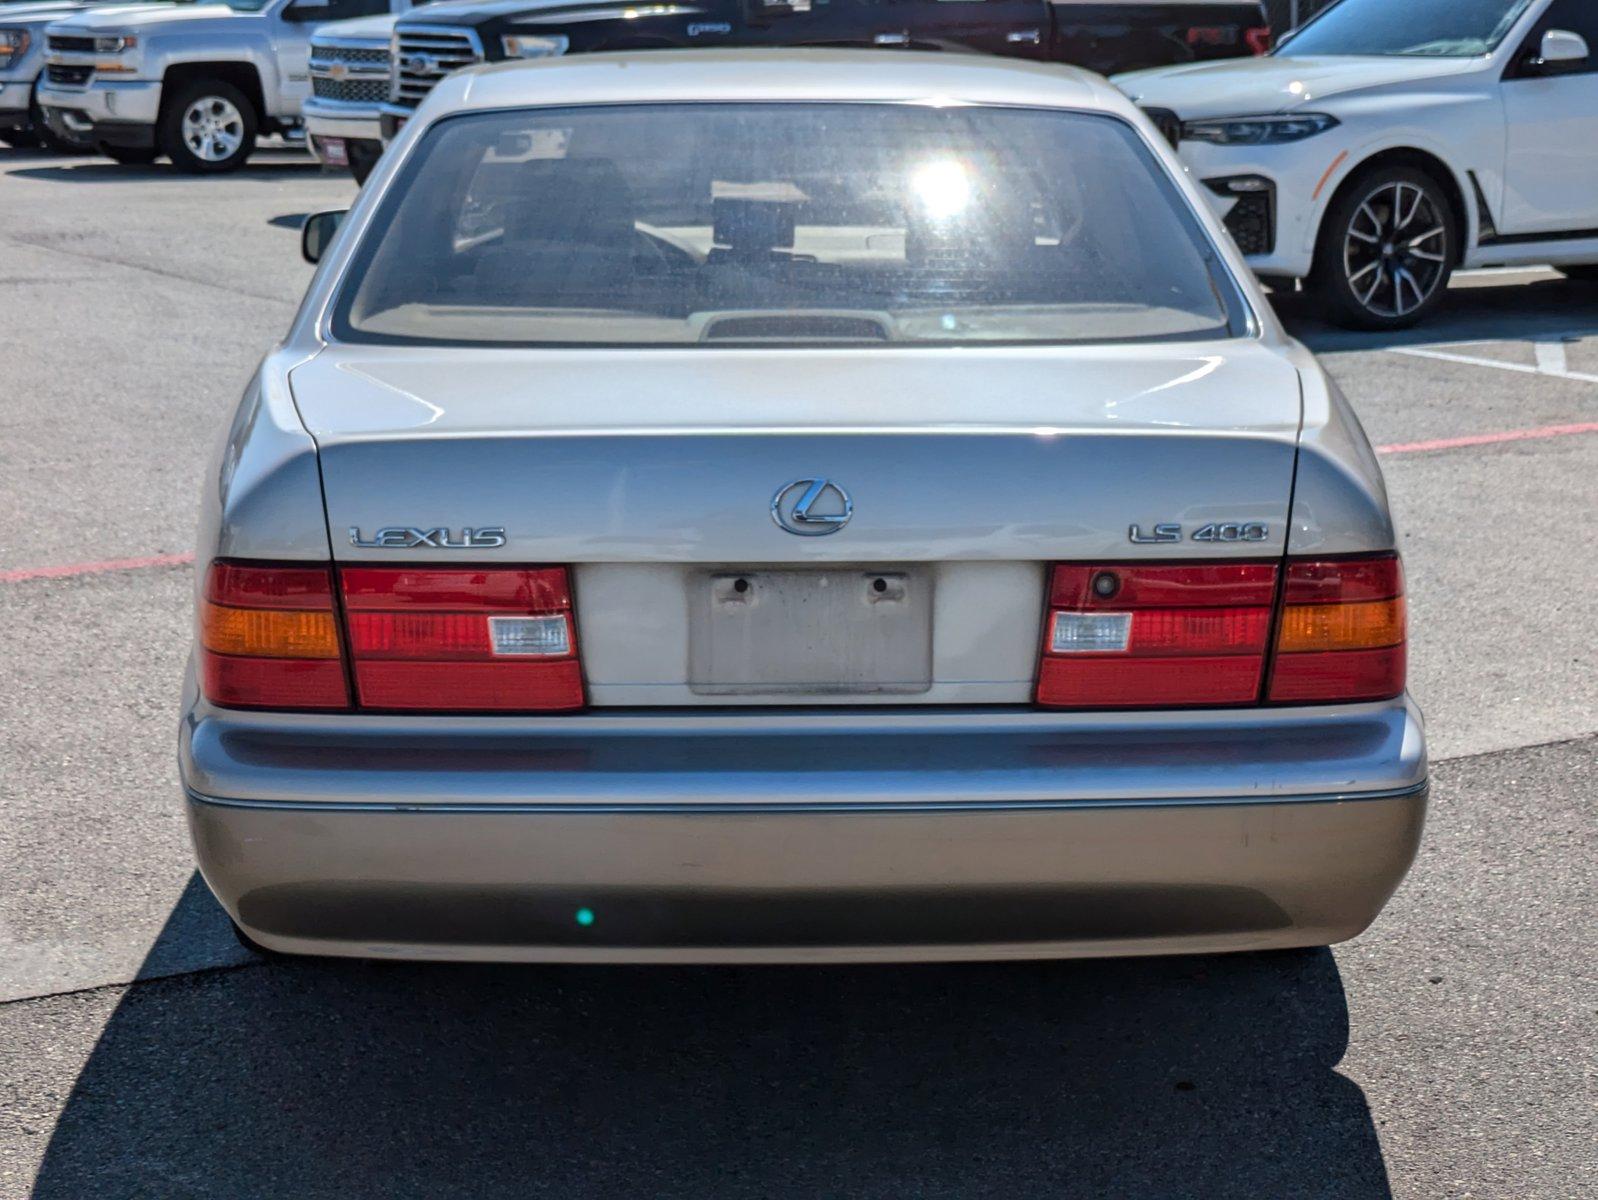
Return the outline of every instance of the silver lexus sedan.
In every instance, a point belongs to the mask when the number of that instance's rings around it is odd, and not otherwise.
[[[487,67],[450,77],[417,112],[349,212],[310,219],[305,251],[322,262],[285,341],[261,363],[204,483],[195,647],[179,736],[182,780],[200,869],[249,945],[297,954],[542,961],[853,961],[1151,954],[1325,945],[1372,922],[1411,864],[1422,829],[1428,782],[1421,718],[1405,692],[1405,592],[1381,476],[1355,415],[1307,351],[1284,335],[1209,207],[1149,122],[1101,79],[1062,68],[942,53],[656,51]]]

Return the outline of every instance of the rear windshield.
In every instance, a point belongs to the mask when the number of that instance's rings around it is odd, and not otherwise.
[[[867,104],[672,105],[500,111],[448,119],[427,133],[366,232],[334,311],[334,335],[348,341],[537,345],[619,345],[1057,342],[1211,338],[1235,334],[1241,303],[1183,198],[1128,123],[1110,117],[1036,110]]]

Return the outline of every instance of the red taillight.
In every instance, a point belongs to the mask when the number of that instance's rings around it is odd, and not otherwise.
[[[582,707],[584,696],[568,578],[565,567],[495,569],[350,567],[340,571],[358,703],[367,708],[438,711],[556,711]]]
[[[201,685],[206,698],[223,706],[283,709],[346,708],[349,703],[329,570],[325,567],[275,566],[217,561],[209,566],[199,612]]]
[[[1247,28],[1244,35],[1245,42],[1252,54],[1257,55],[1267,54],[1271,48],[1272,36],[1269,26]]]
[[[1396,555],[1362,559],[1290,562],[1287,571],[1275,663],[1268,698],[1275,703],[1315,703],[1389,699],[1404,692],[1406,669],[1406,620],[1402,566]]]
[[[1063,564],[1054,567],[1037,692],[1038,703],[1051,707],[1113,708],[1251,704],[1258,701],[1277,582],[1275,564],[1168,565],[1164,566]]]
[[[1274,564],[1246,564],[1132,566],[1061,564],[1053,569],[1037,693],[1040,705],[1077,709],[1327,703],[1390,699],[1404,692],[1406,667],[1404,586],[1400,561],[1390,555],[1338,560],[1289,560],[1281,584],[1281,607],[1276,609],[1278,573]],[[1268,689],[1261,678],[1274,627],[1275,655]]]

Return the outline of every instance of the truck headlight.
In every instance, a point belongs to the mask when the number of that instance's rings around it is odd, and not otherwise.
[[[1334,116],[1322,113],[1296,114],[1198,120],[1185,122],[1181,131],[1184,139],[1223,145],[1268,145],[1295,142],[1318,135],[1341,124]]]
[[[569,45],[569,38],[563,35],[507,35],[502,38],[503,50],[508,59],[533,59],[565,55]]]
[[[137,42],[136,36],[130,35],[95,37],[94,52],[101,54],[119,54],[136,46]]]
[[[15,64],[26,52],[30,43],[30,35],[26,30],[16,29],[0,29],[0,69],[7,68]]]

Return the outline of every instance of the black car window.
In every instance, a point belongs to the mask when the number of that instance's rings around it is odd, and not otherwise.
[[[407,163],[363,240],[335,312],[337,335],[346,339],[534,344],[684,344],[730,342],[1057,342],[1229,336],[1242,305],[1186,201],[1130,124],[1109,116],[971,106],[836,104],[682,104],[496,112],[449,119],[432,129]]]
[[[1543,34],[1550,30],[1562,30],[1579,34],[1587,41],[1591,53],[1585,61],[1559,65],[1556,71],[1558,75],[1587,74],[1598,74],[1598,0],[1556,0],[1538,21],[1523,48],[1521,58],[1537,55]]]

